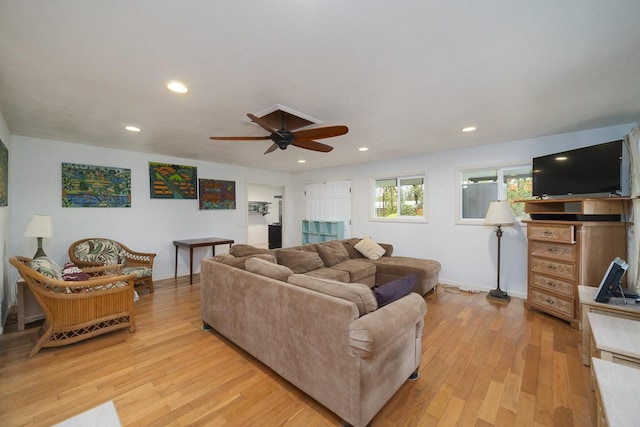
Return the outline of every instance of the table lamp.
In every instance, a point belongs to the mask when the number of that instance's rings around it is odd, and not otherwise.
[[[503,201],[492,201],[488,209],[485,219],[485,224],[497,226],[496,230],[497,242],[497,287],[489,292],[486,298],[489,300],[504,303],[508,303],[510,300],[510,296],[504,291],[500,289],[500,262],[501,254],[500,250],[501,246],[501,238],[503,233],[502,226],[510,226],[515,223],[515,220],[512,209],[507,200]]]
[[[45,237],[49,238],[53,236],[53,231],[51,217],[47,215],[43,215],[36,214],[33,217],[24,234],[25,237],[37,237],[37,244],[38,248],[36,253],[33,258],[42,257],[46,255],[42,248],[42,239]]]

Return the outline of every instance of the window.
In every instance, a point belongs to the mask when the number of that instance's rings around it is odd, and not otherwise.
[[[459,220],[466,223],[479,223],[483,221],[491,201],[498,200],[508,200],[513,210],[516,219],[524,219],[528,217],[524,212],[524,203],[514,203],[518,200],[532,199],[532,169],[530,165],[520,165],[516,166],[476,169],[460,170],[460,177]]]
[[[374,204],[372,217],[375,219],[388,220],[398,220],[402,221],[407,220],[426,220],[424,199],[425,179],[424,175],[375,179],[373,184],[374,188]]]

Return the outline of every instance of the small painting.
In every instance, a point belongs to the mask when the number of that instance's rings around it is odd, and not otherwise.
[[[220,209],[236,209],[235,181],[231,181],[207,179],[199,179],[199,210]]]
[[[149,162],[150,192],[151,199],[197,199],[196,189],[197,181],[197,167],[189,166],[175,165],[163,163]]]
[[[0,206],[8,206],[8,150],[4,143],[0,139]]]
[[[131,207],[131,169],[100,166],[66,163],[62,163],[62,207]]]

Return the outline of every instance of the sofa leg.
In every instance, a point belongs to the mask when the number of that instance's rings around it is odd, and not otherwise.
[[[419,372],[416,368],[416,372],[415,370],[409,377],[408,380],[414,381],[418,379],[420,376]]]
[[[203,322],[203,324],[201,328],[201,330],[205,331],[214,329],[209,325],[207,323]]]

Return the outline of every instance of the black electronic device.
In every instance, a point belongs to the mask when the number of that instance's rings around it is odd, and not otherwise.
[[[533,178],[532,190],[534,196],[542,197],[601,196],[615,195],[620,196],[630,196],[630,164],[628,150],[623,140],[610,142],[533,158],[532,164]]]
[[[629,266],[625,261],[618,257],[617,257],[610,263],[609,267],[605,273],[595,295],[594,300],[598,302],[605,303],[609,302],[615,291],[620,288],[622,279]]]

